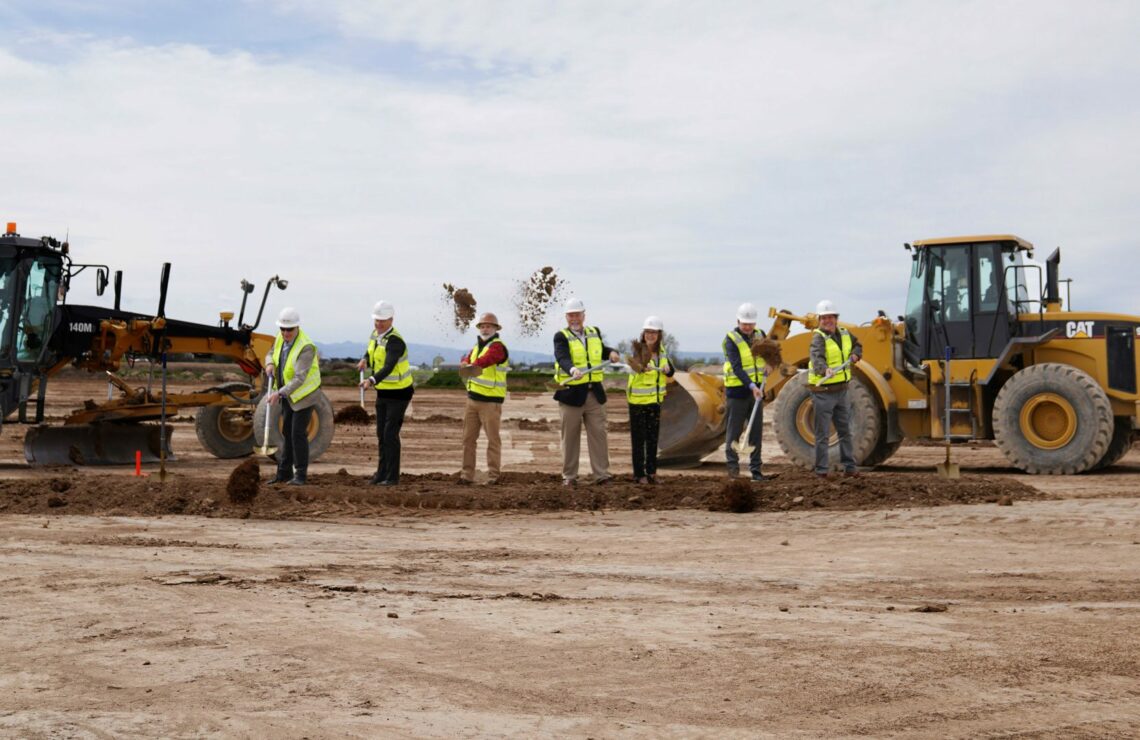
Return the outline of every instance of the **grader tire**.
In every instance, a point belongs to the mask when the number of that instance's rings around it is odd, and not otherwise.
[[[215,456],[222,459],[231,459],[250,455],[254,447],[253,425],[247,416],[231,411],[233,404],[219,403],[199,408],[195,418],[195,430],[202,447]],[[249,391],[250,385],[242,383],[231,383],[221,386],[221,390],[232,392]]]
[[[791,462],[802,468],[813,469],[815,461],[813,423],[812,394],[808,386],[805,373],[800,373],[781,389],[775,403],[773,424],[778,443]],[[856,378],[848,384],[848,398],[850,407],[854,459],[858,465],[875,464],[866,462],[871,459],[881,436],[885,434],[884,414],[873,393]],[[833,431],[829,451],[829,470],[842,470],[837,436]]]
[[[1090,470],[1101,470],[1115,465],[1132,447],[1134,436],[1131,420],[1126,417],[1116,417],[1114,421],[1114,431],[1108,449],[1103,457]]]
[[[998,393],[993,408],[993,427],[997,446],[1014,466],[1033,474],[1077,474],[1091,469],[1106,456],[1113,438],[1114,418],[1107,394],[1091,376],[1076,367],[1055,363],[1043,363],[1022,369],[1010,378]]]
[[[904,440],[900,439],[893,442],[886,442],[886,426],[884,422],[882,433],[875,447],[863,462],[862,465],[869,467],[880,465],[891,457],[901,446]]]
[[[322,391],[318,390],[319,398],[310,422],[308,433],[310,462],[317,459],[330,447],[334,434],[334,415],[332,404]],[[267,403],[264,397],[255,410],[253,424],[253,431],[256,449],[261,449],[264,435]],[[278,404],[271,419],[269,447],[280,449],[284,442],[281,428],[282,423]]]

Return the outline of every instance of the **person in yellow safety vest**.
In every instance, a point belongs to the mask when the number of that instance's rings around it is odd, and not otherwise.
[[[407,343],[393,327],[395,309],[389,301],[381,300],[374,305],[371,314],[374,327],[364,356],[356,367],[370,373],[359,383],[362,388],[376,388],[376,429],[379,451],[377,470],[368,482],[373,485],[394,486],[399,482],[401,449],[400,434],[405,414],[414,394],[413,378],[408,358]]]
[[[650,316],[645,319],[639,340],[648,359],[644,371],[630,374],[627,384],[627,392],[632,450],[633,476],[639,484],[656,484],[657,456],[661,409],[666,393],[666,378],[674,375],[675,370],[667,358],[663,344],[663,322],[656,316]]]
[[[276,323],[280,330],[265,361],[266,376],[275,390],[268,395],[267,402],[271,406],[281,402],[282,431],[284,443],[278,455],[277,471],[270,484],[287,483],[293,485],[306,485],[309,460],[308,428],[315,407],[318,402],[321,379],[318,350],[307,334],[300,329],[300,315],[294,308],[288,307],[281,311]]]
[[[722,342],[722,349],[725,357],[724,368],[726,431],[725,451],[727,472],[731,479],[740,476],[740,457],[732,445],[740,439],[756,404],[756,417],[750,430],[748,441],[753,448],[749,461],[751,481],[762,482],[771,479],[761,471],[761,447],[763,416],[763,394],[761,387],[764,381],[766,362],[761,358],[753,355],[751,348],[753,341],[767,336],[762,330],[757,330],[758,309],[751,303],[743,303],[736,309],[737,326],[728,332]]]
[[[461,373],[466,379],[467,396],[463,422],[463,457],[459,483],[467,486],[474,482],[477,441],[481,427],[486,431],[487,443],[488,485],[497,484],[501,473],[501,441],[500,432],[502,408],[507,395],[508,349],[497,334],[502,328],[494,313],[483,313],[476,322],[478,337],[472,350],[460,360]]]
[[[847,329],[838,327],[838,311],[830,300],[821,300],[816,308],[820,326],[814,330],[810,347],[808,381],[814,409],[815,462],[814,471],[818,476],[826,478],[832,465],[830,458],[830,431],[833,422],[838,436],[839,461],[847,476],[858,477],[854,456],[847,389],[852,376],[852,366],[861,360],[862,350],[861,344]]]
[[[585,325],[585,305],[579,298],[569,298],[564,305],[567,326],[554,334],[555,382],[564,386],[553,395],[558,402],[561,421],[561,444],[563,459],[562,477],[564,486],[575,486],[578,478],[581,428],[585,426],[592,473],[596,484],[603,484],[613,479],[609,469],[605,415],[606,394],[602,383],[604,361],[617,362],[620,358],[616,349],[606,346],[599,328]]]

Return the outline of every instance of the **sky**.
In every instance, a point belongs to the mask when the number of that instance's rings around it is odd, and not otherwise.
[[[173,262],[167,316],[206,323],[240,306],[242,278],[257,284],[256,301],[272,274],[288,279],[287,291],[271,291],[262,332],[285,305],[297,308],[309,336],[326,343],[367,339],[372,304],[383,298],[396,305],[396,326],[408,341],[459,347],[473,341],[449,324],[442,283],[469,288],[481,309],[497,312],[510,346],[548,352],[560,307],[537,338],[520,337],[512,297],[517,283],[539,267],[553,265],[611,343],[635,336],[647,314],[659,315],[685,351],[715,350],[743,301],[805,313],[826,297],[853,323],[902,312],[910,263],[902,244],[919,238],[1011,232],[1037,245],[1039,259],[1060,245],[1075,308],[1140,314],[1136,264],[1140,249],[1140,4],[1128,1],[940,2],[517,0],[446,2],[315,0],[0,0],[0,168],[0,221],[16,221],[23,236],[68,236],[74,259],[124,270],[123,308],[154,312],[162,262]],[[69,303],[102,303],[89,272],[77,278]]]

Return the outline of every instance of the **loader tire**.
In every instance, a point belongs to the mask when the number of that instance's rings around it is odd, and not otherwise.
[[[1130,417],[1115,417],[1114,422],[1114,431],[1108,449],[1103,457],[1090,470],[1100,470],[1113,466],[1131,449],[1134,438],[1134,433]]]
[[[884,422],[882,434],[874,448],[861,464],[868,467],[878,466],[893,456],[901,446],[903,442],[902,438],[891,443],[886,441],[886,425]]]
[[[998,393],[993,408],[993,426],[996,443],[1011,464],[1031,474],[1077,474],[1091,469],[1106,456],[1114,435],[1114,418],[1107,394],[1091,376],[1076,367],[1057,363],[1043,363],[1022,369],[1010,378]]]
[[[248,406],[244,412],[235,409],[233,404],[219,403],[199,408],[195,418],[195,430],[202,447],[219,459],[230,459],[247,456],[253,452],[254,444],[253,426]],[[250,391],[250,385],[242,383],[231,383],[221,386],[220,390],[231,392]]]
[[[780,390],[775,403],[773,425],[778,443],[793,465],[813,470],[815,460],[812,395],[807,383],[806,373],[799,373]],[[876,449],[878,441],[885,433],[885,415],[874,395],[857,377],[848,384],[848,391],[854,459],[857,465],[866,465]],[[830,470],[842,470],[837,436],[833,430],[829,448]]]
[[[319,398],[310,422],[308,433],[310,462],[317,459],[330,447],[334,434],[334,415],[332,404],[322,391],[318,390]],[[254,413],[253,428],[255,448],[260,448],[263,443],[267,403],[264,397],[259,403]],[[284,442],[281,428],[282,423],[279,410],[275,409],[271,420],[269,446],[280,450]]]

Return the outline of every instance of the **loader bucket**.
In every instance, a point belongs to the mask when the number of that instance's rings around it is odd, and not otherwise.
[[[160,427],[156,424],[95,422],[97,423],[56,426],[39,425],[29,429],[25,437],[25,456],[29,465],[126,465],[135,463],[136,451],[141,452],[142,462],[157,462],[160,458]],[[168,425],[166,429],[166,460],[175,459],[169,445],[173,429]]]
[[[723,383],[719,375],[692,371],[675,373],[662,407],[659,441],[658,464],[664,467],[697,467],[704,456],[715,450],[724,443],[725,428]]]

